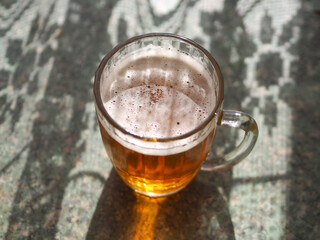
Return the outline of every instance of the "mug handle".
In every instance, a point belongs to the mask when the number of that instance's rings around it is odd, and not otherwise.
[[[200,170],[211,171],[217,171],[226,170],[232,167],[237,164],[245,158],[252,150],[255,144],[259,134],[258,127],[255,120],[249,115],[245,113],[239,111],[227,110],[223,110],[221,114],[222,114],[221,121],[218,122],[218,125],[222,126],[226,126],[238,129],[242,129],[245,133],[244,137],[241,143],[233,150],[231,152],[220,157],[215,157],[209,156],[204,162]],[[216,166],[217,162],[223,162],[220,164]]]

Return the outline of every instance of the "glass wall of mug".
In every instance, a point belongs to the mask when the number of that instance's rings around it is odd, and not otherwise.
[[[102,61],[96,73],[94,89],[97,115],[103,142],[110,160],[120,176],[131,188],[140,193],[150,196],[164,196],[178,191],[187,185],[194,177],[207,157],[211,147],[218,121],[220,120],[223,97],[223,79],[218,65],[209,53],[196,43],[183,37],[169,34],[150,34],[131,39],[113,49]]]

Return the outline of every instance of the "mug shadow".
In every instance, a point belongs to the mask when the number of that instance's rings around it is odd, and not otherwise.
[[[232,180],[231,173],[227,171],[222,173],[199,172],[195,179],[184,189],[177,193],[167,197],[159,198],[149,198],[136,193],[125,185],[113,168],[106,182],[95,211],[91,220],[86,239],[95,239],[99,240],[106,239],[235,239],[234,229],[228,206],[229,192],[230,192]]]

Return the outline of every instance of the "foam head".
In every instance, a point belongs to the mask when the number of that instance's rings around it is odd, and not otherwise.
[[[117,61],[109,65],[102,74],[101,89],[101,93],[105,108],[110,116],[124,128],[128,131],[140,136],[161,138],[172,137],[183,134],[194,129],[205,120],[215,107],[217,98],[217,82],[214,75],[205,67],[200,58],[193,57],[173,48],[154,46],[146,46],[146,47],[133,51],[123,56]]]

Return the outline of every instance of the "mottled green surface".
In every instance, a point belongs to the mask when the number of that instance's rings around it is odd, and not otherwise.
[[[97,1],[73,0],[5,0],[0,2],[0,239],[246,239],[320,239],[320,233],[320,146],[320,96],[320,8],[317,1],[287,0],[222,0],[218,1],[202,0],[178,0],[166,1],[144,0],[101,0]],[[93,75],[101,59],[112,47],[130,37],[147,32],[173,32],[194,39],[210,51],[218,61],[225,79],[225,109],[238,109],[249,113],[257,120],[260,130],[260,135],[253,153],[243,162],[229,171],[221,173],[200,172],[187,188],[176,194],[164,199],[148,199],[135,194],[121,181],[108,159],[102,144],[95,116],[92,92]],[[219,152],[231,149],[240,141],[242,135],[237,132],[219,129],[214,151]]]

